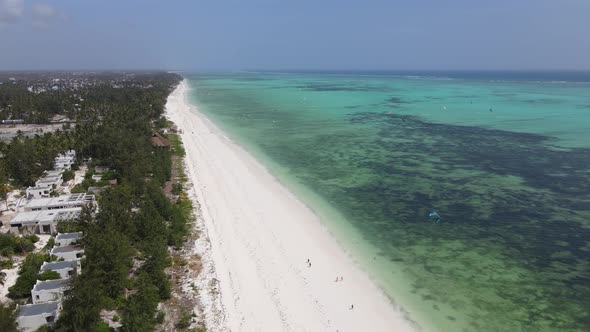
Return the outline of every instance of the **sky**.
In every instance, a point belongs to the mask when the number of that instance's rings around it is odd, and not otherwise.
[[[342,70],[528,70],[543,69],[590,70],[590,0],[500,0],[490,1],[456,0],[167,0],[0,0],[0,70],[120,69],[213,70]]]

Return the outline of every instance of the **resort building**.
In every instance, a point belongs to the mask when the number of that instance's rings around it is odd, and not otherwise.
[[[159,148],[169,149],[171,146],[170,142],[159,134],[160,133],[153,133],[151,139],[150,139],[152,146]]]
[[[61,302],[57,301],[51,302],[25,305],[18,307],[18,314],[16,321],[21,331],[26,332],[31,332],[36,330],[45,325],[52,326],[58,318],[61,308]]]
[[[58,233],[56,237],[55,238],[55,245],[58,246],[67,246],[79,243],[82,238],[83,234],[82,232],[76,232],[74,233]]]
[[[94,169],[95,173],[98,174],[102,174],[108,171],[109,171],[109,167],[103,166],[95,166]]]
[[[24,211],[38,211],[45,210],[62,209],[87,206],[94,204],[95,200],[95,196],[82,193],[76,194],[64,195],[57,197],[45,198],[33,199],[29,200],[23,207]]]
[[[63,174],[63,170],[45,170],[43,176],[47,176],[51,177],[61,175]]]
[[[57,224],[61,221],[72,220],[76,219],[80,216],[82,209],[81,207],[73,207],[75,208],[70,208],[55,210],[29,211],[17,213],[10,223],[10,232],[14,234],[53,234],[57,233]]]
[[[11,125],[18,124],[24,124],[24,119],[8,119],[0,121],[2,122],[0,123],[4,124]]]
[[[100,187],[91,186],[87,188],[87,193],[96,195],[100,195],[102,193],[103,189]]]
[[[54,188],[62,184],[63,180],[62,174],[60,173],[56,175],[50,175],[46,174],[35,182],[36,187],[47,187]]]
[[[27,199],[40,198],[48,198],[53,190],[53,188],[51,187],[40,187],[34,186],[36,187],[28,187],[26,190],[26,197]]]
[[[66,246],[54,246],[51,251],[50,254],[55,256],[66,261],[73,261],[81,259],[84,255],[84,250],[81,246],[75,245],[70,245]]]
[[[45,171],[42,177],[37,180],[34,187],[28,187],[26,190],[26,199],[39,198],[48,198],[55,187],[60,186],[63,182],[63,171],[59,170],[53,170],[49,171]]]
[[[59,261],[55,262],[44,262],[41,267],[40,272],[42,273],[46,271],[54,271],[60,274],[61,279],[66,279],[72,276],[77,274],[79,269],[78,264],[80,263],[77,261]]]
[[[64,290],[67,288],[69,281],[68,279],[56,279],[58,280],[37,281],[34,287],[31,291],[31,295],[33,304],[43,303],[61,300],[63,296]]]
[[[74,150],[70,150],[58,155],[55,159],[55,169],[58,170],[71,169],[71,167],[75,162],[75,152]]]

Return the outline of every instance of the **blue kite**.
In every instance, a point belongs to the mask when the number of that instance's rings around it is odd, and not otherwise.
[[[442,219],[438,213],[434,211],[433,211],[429,213],[429,216],[430,220],[434,221],[434,223],[438,224],[440,223]]]

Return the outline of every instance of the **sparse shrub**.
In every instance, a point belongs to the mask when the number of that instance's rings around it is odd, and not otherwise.
[[[155,319],[156,324],[162,324],[164,321],[165,317],[165,313],[161,311],[158,311],[158,312]]]
[[[66,182],[70,180],[74,179],[75,174],[74,173],[72,170],[65,170],[62,174],[63,182]]]
[[[179,329],[185,329],[189,327],[191,323],[191,313],[187,311],[183,311],[181,314],[179,321],[176,323],[175,327]]]
[[[180,195],[183,191],[183,187],[181,183],[174,183],[172,187],[172,193],[175,195]]]
[[[44,272],[38,275],[37,279],[43,281],[48,280],[52,280],[61,279],[61,277],[59,273],[54,271],[44,271]]]
[[[14,263],[15,262],[11,259],[6,259],[8,260],[0,260],[0,269],[11,269],[13,267]]]

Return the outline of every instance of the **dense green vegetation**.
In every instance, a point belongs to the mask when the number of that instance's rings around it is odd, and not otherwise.
[[[140,169],[127,166],[133,163],[148,163],[150,158],[151,147],[146,142],[147,137],[151,132],[153,122],[160,118],[171,87],[179,81],[180,77],[173,74],[106,74],[88,75],[79,78],[90,80],[93,84],[76,90],[52,91],[37,94],[28,91],[31,81],[18,81],[14,84],[0,84],[0,119],[8,118],[11,114],[15,118],[45,119],[53,114],[64,114],[81,121],[71,130],[62,130],[40,136],[31,137],[19,136],[12,139],[8,144],[0,143],[0,180],[3,184],[10,177],[16,184],[21,186],[32,185],[44,170],[52,168],[55,155],[69,149],[74,149],[82,156],[89,156],[111,162],[115,169],[124,169],[130,171],[147,171],[149,164]],[[83,98],[77,111],[70,111],[67,100]],[[117,88],[112,87],[115,81]],[[45,98],[45,94],[53,96]],[[54,98],[60,101],[54,103]],[[56,103],[61,106],[53,107]]]
[[[14,138],[7,144],[0,145],[0,155],[5,155],[0,160],[0,168],[3,168],[7,174],[4,176],[12,178],[16,185],[27,186],[33,186],[35,182],[43,173],[46,170],[52,169],[54,164],[54,159],[57,154],[66,150],[73,145],[74,138],[70,132],[58,131],[54,133],[48,133],[42,136],[28,137],[20,135]]]
[[[6,306],[0,303],[0,331],[5,332],[18,332],[16,321],[16,314],[14,306]]]
[[[48,123],[52,116],[59,114],[66,116],[72,120],[84,121],[97,113],[109,112],[114,104],[123,105],[127,104],[132,105],[137,98],[141,98],[153,91],[159,90],[163,86],[179,78],[175,75],[145,72],[141,73],[60,73],[56,72],[40,73],[32,73],[20,72],[7,75],[0,73],[0,92],[0,119],[23,119],[28,123]],[[9,80],[12,76],[15,80]]]
[[[19,275],[14,286],[9,288],[8,296],[13,299],[30,297],[30,292],[40,275],[39,270],[44,261],[49,261],[49,256],[41,253],[30,253],[24,260],[19,270]]]
[[[74,172],[71,170],[64,170],[64,172],[62,174],[63,182],[66,182],[70,180],[74,179]]]
[[[40,239],[35,235],[20,236],[16,236],[13,234],[0,234],[0,256],[10,257],[15,254],[21,254],[33,251],[35,248],[34,243]]]
[[[160,187],[167,178],[165,173],[160,177],[153,170],[148,181],[138,182],[125,182],[115,188],[106,190],[99,199],[100,211],[91,222],[85,224],[83,228],[86,234],[83,243],[86,254],[84,273],[73,282],[73,286],[67,294],[60,326],[66,330],[94,330],[99,321],[98,314],[101,308],[118,309],[122,314],[123,329],[127,331],[150,331],[156,322],[156,308],[159,301],[170,298],[170,286],[164,269],[169,266],[168,244],[181,244],[187,231],[188,216],[185,212],[187,203],[173,204],[164,195]],[[139,183],[141,187],[133,187],[132,183]],[[164,158],[162,154],[153,154]],[[130,295],[125,299],[124,293]]]
[[[92,104],[93,113],[89,115],[89,121],[78,123],[72,130],[31,138],[17,137],[2,148],[4,157],[0,161],[6,165],[7,174],[16,184],[27,185],[34,181],[43,169],[47,169],[56,153],[75,148],[79,158],[92,157],[93,164],[108,166],[112,171],[103,174],[103,179],[96,184],[90,171],[79,189],[84,190],[93,185],[105,185],[107,180],[116,179],[119,186],[104,189],[99,198],[100,213],[83,212],[80,222],[59,223],[59,231],[83,231],[85,235],[83,242],[86,258],[83,264],[83,273],[72,280],[70,289],[65,294],[62,314],[55,329],[61,331],[97,331],[106,328],[100,318],[101,309],[116,309],[119,313],[124,331],[150,331],[162,316],[157,313],[157,303],[170,297],[171,288],[165,270],[170,264],[168,245],[181,246],[187,233],[191,207],[189,202],[183,199],[174,204],[163,194],[162,187],[171,177],[171,154],[169,150],[152,147],[149,140],[150,134],[165,122],[160,121],[166,98],[180,78],[172,74],[161,74],[155,77],[149,74],[143,82],[138,75],[135,79],[142,87],[113,88],[107,85],[100,85],[85,92],[86,107]],[[38,267],[34,273],[27,273],[13,293],[23,295],[30,291],[30,280],[37,278]],[[33,153],[25,154],[26,149],[32,149]]]
[[[164,316],[157,312],[158,303],[170,297],[171,287],[164,269],[170,266],[169,246],[180,247],[187,236],[192,207],[189,200],[181,199],[174,203],[161,191],[164,184],[171,180],[172,154],[181,149],[179,142],[175,142],[177,148],[170,150],[153,147],[149,139],[153,131],[169,124],[161,119],[166,98],[181,78],[173,74],[146,74],[134,76],[132,80],[117,87],[101,82],[99,77],[94,87],[84,89],[82,111],[84,121],[78,122],[73,129],[30,138],[19,136],[0,146],[0,168],[5,170],[4,178],[11,178],[15,185],[31,185],[44,170],[52,167],[53,159],[57,153],[70,149],[76,150],[79,159],[92,158],[92,164],[111,168],[98,183],[92,179],[93,171],[91,167],[82,184],[74,190],[84,191],[90,186],[106,186],[107,180],[116,179],[119,184],[113,188],[105,188],[99,197],[99,211],[96,215],[84,210],[79,222],[61,222],[57,228],[61,231],[83,231],[85,235],[82,244],[86,250],[82,274],[73,278],[64,298],[62,313],[55,329],[59,331],[95,331],[108,330],[100,318],[100,310],[105,309],[118,310],[123,331],[150,331]],[[40,255],[32,254],[23,265],[19,281],[10,291],[13,297],[26,297],[37,278]],[[64,112],[72,118],[67,99],[44,116],[40,107],[36,119]],[[32,105],[40,101],[39,96],[22,93],[21,105]],[[27,115],[16,107],[13,99],[12,112],[16,115]],[[7,104],[0,89],[0,108]],[[182,191],[182,187],[175,186],[177,195]],[[10,88],[15,95],[18,89]]]

